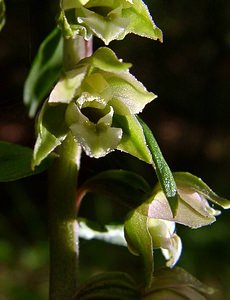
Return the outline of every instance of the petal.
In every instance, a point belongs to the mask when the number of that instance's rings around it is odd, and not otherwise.
[[[112,107],[110,107],[110,109],[109,113],[108,113],[103,117],[100,119],[99,120],[97,124],[100,125],[98,124],[105,126],[111,126],[113,118],[114,111]]]
[[[176,234],[174,234],[171,238],[171,242],[169,248],[164,249],[164,248],[161,249],[162,253],[167,261],[166,265],[171,268],[175,266],[175,265],[179,259],[182,251],[182,243],[180,237]]]
[[[117,149],[125,152],[138,158],[139,159],[144,161],[148,163],[152,163],[152,158],[148,147],[145,138],[142,127],[139,122],[135,115],[130,115],[124,116],[114,115],[113,122],[113,124],[117,127],[118,127],[122,128],[123,132],[122,139],[120,143],[118,145]]]
[[[168,267],[172,267],[175,265],[179,258],[181,254],[182,248],[181,238],[174,233],[175,227],[175,222],[172,222],[163,220],[148,218],[148,228],[152,238],[153,244],[153,248],[161,248],[161,250],[164,256],[167,261],[167,265]]]
[[[78,17],[77,19],[80,24],[84,24],[88,26],[95,35],[99,38],[107,45],[113,40],[117,39],[121,36],[126,36],[125,31],[129,24],[129,19],[127,18],[123,18],[121,14],[122,10],[121,7],[114,10],[113,10],[107,18],[100,15],[94,12],[82,7],[81,9],[76,9],[76,14]]]
[[[132,75],[128,72],[123,72],[118,75],[110,73],[103,73],[106,80],[110,85],[112,90],[113,96],[112,100],[110,101],[110,105],[112,105],[116,114],[123,115],[140,113],[144,108],[146,104],[147,104],[157,97],[154,93],[148,92],[144,85],[140,82]]]
[[[163,37],[161,30],[155,25],[155,24],[149,12],[148,8],[142,0],[133,0],[133,5],[129,8],[123,10],[123,16],[125,17],[129,17],[130,21],[126,34],[131,33],[137,34],[138,35],[156,40],[159,39],[162,43]]]
[[[121,139],[122,135],[122,129],[118,128],[112,128],[110,127],[112,119],[113,111],[111,107],[109,113],[99,120],[97,124],[92,123],[87,117],[83,115],[75,103],[71,103],[68,107],[66,111],[66,119],[68,124],[70,124],[70,128],[74,137],[81,145],[84,150],[88,156],[98,158],[104,156],[115,149],[119,143]]]
[[[96,130],[95,125],[91,126],[88,124],[83,125],[75,123],[76,124],[71,125],[70,128],[75,139],[80,143],[87,155],[91,157],[98,158],[105,156],[116,148],[121,138],[122,134],[122,130],[118,128],[113,128],[109,127],[98,133]]]
[[[129,63],[125,63],[120,59],[118,59],[115,53],[110,49],[106,47],[101,47],[95,51],[92,57],[92,64],[97,68],[104,71],[116,73],[120,73],[129,69],[132,65]]]
[[[175,223],[170,221],[148,218],[148,228],[153,240],[153,246],[155,249],[158,248],[167,248],[170,244],[170,240],[172,235],[173,235],[175,228]]]
[[[61,78],[52,91],[49,97],[49,103],[69,103],[73,98],[76,91],[80,86],[86,74],[86,66],[82,67],[80,67],[76,69],[66,72],[62,79]]]
[[[32,168],[39,165],[56,147],[60,145],[67,135],[69,130],[65,122],[65,117],[66,105],[62,104],[52,107],[51,107],[46,100],[38,116],[36,125],[37,133],[37,137],[34,149],[32,164]]]
[[[196,176],[190,173],[186,172],[174,172],[173,175],[177,183],[181,190],[187,187],[188,187],[192,190],[197,192],[205,198],[218,205],[225,209],[229,209],[230,207],[230,201],[217,195],[208,185],[199,178]]]
[[[193,209],[197,211],[205,217],[209,217],[207,216],[212,215],[216,216],[220,214],[220,212],[210,207],[208,202],[203,195],[202,195],[197,192],[196,192],[189,188],[185,188],[181,189],[178,187],[178,192],[180,196],[183,200],[184,201],[190,205]]]
[[[104,100],[102,101],[105,103],[106,103],[111,99],[112,95],[112,91],[110,86],[108,83],[100,73],[98,72],[99,73],[94,73],[86,77],[81,87],[81,90],[86,91],[88,94],[92,94],[93,97],[99,97]]]
[[[169,204],[163,192],[161,191],[151,198],[151,202],[143,206],[141,209],[144,212],[146,208],[149,211],[147,213],[149,217],[159,219],[167,220],[182,224],[188,226],[192,228],[197,228],[203,226],[208,225],[212,223],[216,220],[212,213],[203,215],[203,211],[196,210],[189,204],[181,199],[179,199],[179,202],[176,216],[173,217]]]
[[[80,109],[83,108],[88,107],[101,109],[105,108],[107,103],[104,99],[99,96],[95,95],[93,95],[87,92],[83,92],[77,99],[76,101]]]

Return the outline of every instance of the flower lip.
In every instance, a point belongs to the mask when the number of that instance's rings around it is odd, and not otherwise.
[[[158,219],[148,218],[147,225],[148,223],[148,228],[152,238],[153,244],[153,248],[155,249],[160,248],[162,252],[162,253],[167,261],[166,265],[169,267],[173,267],[176,264],[180,257],[182,250],[182,243],[180,238],[175,232],[175,222],[164,220]]]
[[[107,107],[104,109],[97,108],[93,107],[85,107],[81,109],[82,114],[88,118],[90,122],[97,124],[99,120],[109,113],[109,108]]]

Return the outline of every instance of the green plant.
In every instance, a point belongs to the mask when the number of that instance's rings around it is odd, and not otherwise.
[[[92,54],[92,35],[99,37],[106,45],[114,39],[123,39],[125,35],[132,32],[149,38],[162,40],[162,33],[154,24],[145,5],[140,1],[76,1],[61,1],[58,25],[42,44],[36,57],[25,85],[24,97],[30,116],[34,116],[39,106],[43,105],[37,118],[36,129],[37,138],[34,151],[20,146],[1,142],[1,180],[6,181],[28,176],[49,168],[50,240],[51,248],[50,299],[69,299],[73,296],[77,299],[150,299],[179,298],[202,299],[202,294],[213,292],[180,269],[164,269],[160,271],[154,271],[153,262],[153,248],[161,248],[169,267],[173,267],[179,258],[181,251],[181,242],[175,231],[175,222],[194,228],[213,223],[218,212],[209,206],[207,199],[224,208],[229,208],[229,201],[218,197],[199,179],[189,173],[172,173],[164,159],[151,130],[137,115],[150,102],[156,97],[129,73],[130,64],[122,62],[109,47],[101,47]],[[128,274],[115,273],[99,275],[84,285],[79,287],[77,274],[78,242],[79,235],[86,238],[89,234],[107,241],[127,245],[131,253],[140,256],[143,266],[143,280],[137,284]],[[111,170],[97,175],[78,187],[76,201],[76,187],[80,164],[81,148],[89,156],[97,158],[103,157],[115,149],[126,152],[150,165],[155,169],[160,184],[151,188],[140,175],[122,170]],[[106,226],[101,227],[87,220],[80,218],[76,219],[81,202],[87,192],[103,194],[121,202],[128,207],[126,220],[116,227]],[[124,230],[126,239],[121,237]],[[4,2],[2,1],[2,11],[4,11]],[[43,102],[45,95],[49,95],[47,99]],[[114,230],[120,233],[114,236]]]

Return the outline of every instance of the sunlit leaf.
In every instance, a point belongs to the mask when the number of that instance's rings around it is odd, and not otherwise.
[[[162,154],[162,153],[152,133],[148,126],[139,118],[138,119],[143,129],[145,135],[146,141],[147,144],[151,153],[153,162],[154,162],[154,167],[161,187],[167,198],[173,214],[175,216],[177,211],[178,203],[178,197],[176,184],[174,178],[170,169]]]
[[[30,117],[34,117],[38,107],[47,96],[51,90],[55,82],[59,77],[62,65],[62,56],[63,40],[59,29],[55,28],[45,39],[40,46],[36,56],[34,60],[28,76],[25,83],[24,90],[23,94],[24,102],[28,109]]]
[[[12,181],[37,174],[42,172],[49,167],[52,160],[52,157],[51,157],[38,167],[33,171],[31,167],[31,163],[33,152],[33,150],[29,148],[15,144],[10,143],[6,142],[0,142],[0,182]]]

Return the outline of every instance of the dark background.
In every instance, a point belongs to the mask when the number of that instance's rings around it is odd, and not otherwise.
[[[230,2],[221,0],[184,1],[180,0],[150,0],[146,2],[157,25],[164,31],[164,44],[131,35],[127,36],[124,41],[114,41],[109,45],[121,59],[133,63],[131,71],[147,88],[157,94],[158,98],[144,109],[142,116],[152,129],[170,166],[173,171],[188,171],[200,177],[220,195],[230,198],[230,137],[229,133],[230,91]],[[47,299],[48,279],[48,230],[46,194],[47,173],[43,173],[34,177],[0,185],[0,300]],[[40,43],[55,25],[55,19],[58,7],[53,1],[13,0],[6,1],[7,11],[6,25],[0,35],[0,59],[1,69],[0,92],[0,139],[32,147],[34,143],[34,120],[30,120],[22,103],[22,95],[23,85],[34,56]],[[230,233],[227,212],[223,212],[215,224],[195,231],[178,225],[177,230],[183,241],[184,249],[179,264],[203,281],[219,289],[215,296],[209,299],[230,299]],[[81,276],[82,280],[95,272],[106,270],[122,270],[132,273],[135,278],[138,273],[138,258],[131,256],[126,249],[95,242],[81,241]],[[102,170],[113,168],[123,168],[140,172],[151,183],[156,183],[156,178],[150,168],[124,154],[114,153],[101,160],[95,160],[83,157],[80,182]],[[105,198],[99,199],[86,199],[83,204],[81,214],[101,222],[116,221],[123,218],[126,213],[123,208]],[[95,38],[95,48],[103,44]],[[162,259],[157,255],[157,266]]]

